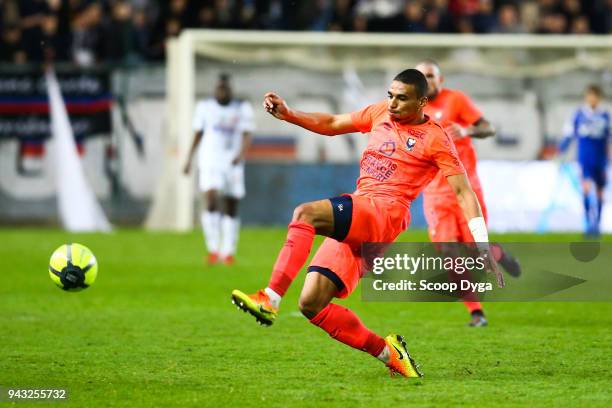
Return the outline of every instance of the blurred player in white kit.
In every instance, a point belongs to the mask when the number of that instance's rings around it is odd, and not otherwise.
[[[244,161],[246,152],[250,144],[251,135],[255,128],[253,112],[250,103],[233,98],[228,75],[222,74],[216,86],[214,97],[199,101],[196,107],[193,121],[194,137],[184,169],[184,174],[189,174],[196,149],[199,174],[199,188],[203,195],[205,204],[201,216],[201,221],[208,253],[208,264],[220,263],[233,264],[238,240],[240,222],[238,216],[239,201],[245,196],[244,171]]]

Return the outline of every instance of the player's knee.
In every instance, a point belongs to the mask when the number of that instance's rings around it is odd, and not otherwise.
[[[314,217],[314,209],[312,205],[308,203],[304,203],[306,204],[301,204],[295,208],[293,215],[293,221],[300,221],[312,224]]]
[[[219,206],[217,194],[215,190],[208,190],[204,195],[205,202],[207,211],[212,212],[220,211],[219,210]]]
[[[310,320],[316,316],[325,306],[313,296],[300,296],[298,304],[300,310],[303,315]]]
[[[238,200],[232,198],[230,199],[226,199],[225,212],[225,214],[231,217],[236,217],[238,213]]]

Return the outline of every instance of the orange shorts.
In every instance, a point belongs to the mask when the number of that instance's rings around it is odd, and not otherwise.
[[[399,234],[406,229],[409,218],[409,209],[395,201],[352,194],[348,195],[352,200],[352,214],[348,234],[341,241],[331,238],[326,238],[315,254],[308,268],[308,272],[318,272],[324,275],[334,282],[339,289],[337,297],[344,298],[354,291],[365,271],[362,264],[361,244],[369,242],[393,242]]]
[[[473,242],[473,238],[462,210],[459,206],[455,197],[442,195],[426,195],[424,197],[424,210],[425,216],[428,226],[429,237],[432,242]],[[482,192],[482,190],[474,190],[478,199],[486,222],[488,222],[487,211]]]

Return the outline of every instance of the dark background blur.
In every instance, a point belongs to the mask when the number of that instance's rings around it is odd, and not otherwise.
[[[0,0],[0,30],[1,34],[0,61],[7,63],[33,63],[51,60],[71,62],[84,66],[92,65],[100,62],[121,63],[134,63],[164,59],[165,38],[179,34],[183,28],[340,31],[438,33],[476,33],[609,34],[612,26],[612,0],[414,0],[166,0]]]

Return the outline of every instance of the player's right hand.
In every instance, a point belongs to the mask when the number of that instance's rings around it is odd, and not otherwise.
[[[263,106],[266,111],[271,114],[278,119],[285,120],[288,114],[289,109],[284,99],[278,95],[272,92],[267,92],[264,96]]]
[[[499,288],[503,288],[505,286],[505,282],[502,271],[495,260],[489,246],[488,245],[479,248],[480,255],[484,261],[485,271],[488,273],[492,273],[495,277]]]

